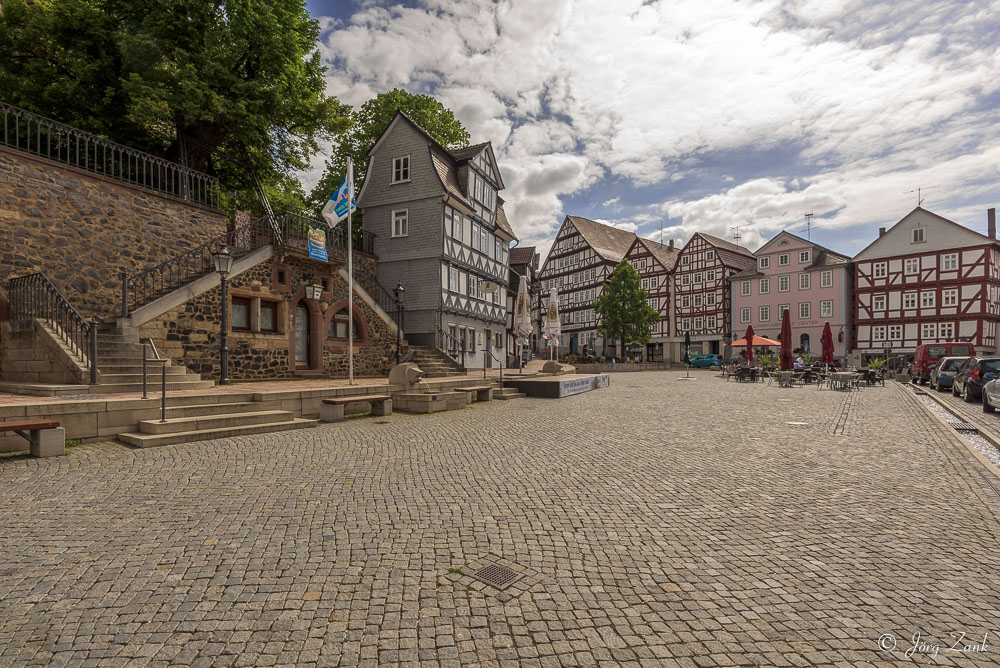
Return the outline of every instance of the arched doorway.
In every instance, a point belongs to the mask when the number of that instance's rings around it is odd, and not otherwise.
[[[295,368],[311,368],[310,362],[311,338],[310,314],[308,308],[301,300],[296,306],[294,310],[294,360]]]
[[[800,337],[800,347],[804,353],[810,351],[810,338],[807,333],[803,333]]]

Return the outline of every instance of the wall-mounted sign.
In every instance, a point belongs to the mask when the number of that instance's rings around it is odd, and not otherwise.
[[[480,293],[488,294],[492,293],[496,291],[498,286],[495,282],[489,281],[480,281],[479,285],[479,289]]]
[[[307,234],[309,253],[310,258],[324,261],[328,261],[328,256],[326,248],[326,235],[323,229],[310,227]]]

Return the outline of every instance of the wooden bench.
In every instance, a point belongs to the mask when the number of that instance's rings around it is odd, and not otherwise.
[[[476,401],[491,401],[493,396],[493,392],[495,388],[491,385],[484,385],[480,386],[472,386],[456,388],[456,391],[463,391],[470,394],[469,403],[472,403],[472,395],[474,392]]]
[[[347,404],[362,403],[371,403],[371,414],[383,416],[392,414],[392,399],[390,395],[356,395],[324,399],[320,407],[320,419],[327,422],[337,422],[345,420],[345,408]]]
[[[61,455],[65,454],[65,429],[60,427],[60,422],[51,420],[21,420],[0,422],[0,432],[13,432],[30,442],[30,454],[35,457],[48,457]]]

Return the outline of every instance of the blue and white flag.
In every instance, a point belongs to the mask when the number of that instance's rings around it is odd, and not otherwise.
[[[330,197],[322,211],[322,215],[330,227],[332,227],[348,216],[348,208],[347,204],[349,197],[349,191],[353,189],[351,169],[349,169],[347,176],[344,181],[340,186]],[[356,211],[356,200],[351,200],[350,212]]]

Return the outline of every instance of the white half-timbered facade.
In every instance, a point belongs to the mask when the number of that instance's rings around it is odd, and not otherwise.
[[[613,354],[605,340],[597,332],[598,319],[592,303],[601,293],[604,285],[635,239],[635,234],[577,216],[567,216],[560,228],[538,277],[542,296],[540,302],[545,302],[552,287],[558,290],[560,315],[563,334],[560,341],[560,354],[581,352],[585,345],[591,354]]]
[[[730,319],[730,275],[756,266],[756,260],[750,251],[737,245],[704,233],[696,233],[679,252],[673,271],[673,320],[671,340],[671,359],[680,360],[683,356],[682,348],[686,332],[690,332],[692,345],[689,353],[721,353],[725,337],[733,335]]]
[[[980,234],[922,208],[918,207],[886,231],[882,227],[879,238],[855,256],[856,326],[856,350],[861,353],[882,354],[885,349],[904,354],[912,353],[919,344],[952,341],[972,342],[978,352],[993,354],[997,352],[997,325],[1000,320],[1000,248],[995,237],[995,219],[990,209],[988,235]]]
[[[625,256],[640,275],[641,287],[647,290],[647,301],[651,307],[657,310],[661,318],[651,329],[649,342],[646,347],[645,361],[664,361],[664,349],[669,340],[671,317],[670,278],[678,253],[672,240],[666,245],[647,239],[636,237]]]

